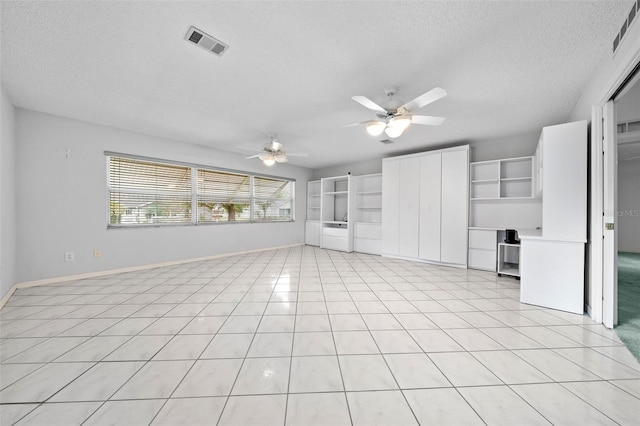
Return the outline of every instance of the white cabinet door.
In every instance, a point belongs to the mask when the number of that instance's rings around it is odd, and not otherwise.
[[[398,192],[399,198],[398,209],[399,224],[398,237],[398,255],[403,257],[414,258],[418,258],[419,246],[419,232],[420,184],[419,180],[420,172],[420,158],[411,158],[400,161],[399,165],[400,169],[399,174],[400,175]]]
[[[320,246],[321,234],[321,223],[318,221],[306,221],[305,237],[305,241],[307,245]]]
[[[398,254],[399,215],[399,197],[400,175],[400,161],[383,161],[382,198],[382,253],[393,256]]]
[[[465,265],[467,256],[468,196],[467,192],[468,178],[468,153],[466,150],[442,152],[442,202],[441,225],[441,254],[440,258],[441,262]]]
[[[542,134],[543,142],[543,217],[542,221],[543,238],[550,238],[585,241],[587,225],[586,221],[587,191],[587,126],[585,120],[555,126],[545,127]]]
[[[419,237],[419,258],[425,260],[436,261],[440,262],[441,254],[441,174],[442,169],[441,164],[442,154],[433,154],[420,158],[420,214]]]
[[[521,268],[521,302],[553,309],[583,314],[584,310],[584,243],[580,243],[539,239],[522,239],[520,262]]]

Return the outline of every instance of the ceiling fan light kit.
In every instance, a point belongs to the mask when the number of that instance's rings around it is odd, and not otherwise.
[[[386,135],[391,138],[396,138],[402,135],[404,131],[405,130],[399,127],[398,127],[386,126],[385,131]]]
[[[416,115],[410,113],[448,95],[444,89],[437,87],[404,104],[399,101],[392,98],[397,89],[393,88],[385,90],[388,99],[382,107],[364,96],[353,96],[352,99],[370,110],[374,111],[378,119],[366,122],[366,131],[372,136],[380,136],[383,132],[390,138],[399,138],[412,123],[423,125],[439,125],[444,121],[444,117],[436,117]],[[364,123],[356,123],[355,125]]]
[[[373,121],[369,123],[368,123],[366,127],[368,133],[372,136],[379,136],[384,131],[386,127],[386,123],[381,121]]]
[[[289,156],[306,157],[308,153],[288,153],[284,151],[282,144],[276,141],[275,135],[269,133],[268,137],[272,140],[269,143],[265,144],[260,153],[245,158],[250,159],[257,158],[262,161],[265,166],[272,166],[277,163],[285,163],[289,161]],[[242,148],[247,149],[253,150],[253,148]]]

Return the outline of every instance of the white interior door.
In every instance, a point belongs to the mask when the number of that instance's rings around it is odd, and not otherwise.
[[[441,258],[441,188],[442,154],[432,154],[420,158],[420,188],[419,193],[420,201],[419,240],[419,255],[420,259],[440,262]]]
[[[464,150],[442,152],[442,196],[441,229],[441,262],[463,265],[467,264],[468,235],[467,231],[468,221],[468,151]]]
[[[400,161],[383,161],[382,188],[382,203],[381,244],[382,254],[391,255],[398,255],[399,214],[399,197],[400,175]]]
[[[603,192],[604,198],[603,233],[604,237],[603,242],[603,322],[605,326],[611,328],[617,324],[617,249],[617,229],[616,225],[617,205],[617,158],[616,125],[614,102],[609,100],[603,110],[603,169],[604,185]]]

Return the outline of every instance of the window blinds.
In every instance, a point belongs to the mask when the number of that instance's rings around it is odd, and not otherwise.
[[[293,221],[294,191],[294,181],[266,176],[255,176],[241,172],[200,168],[194,165],[157,162],[149,159],[134,157],[122,157],[105,153],[107,157],[109,206],[109,225],[114,227],[225,222],[244,222]]]
[[[110,224],[146,224],[191,223],[191,167],[156,163],[127,158],[109,157],[108,176]]]

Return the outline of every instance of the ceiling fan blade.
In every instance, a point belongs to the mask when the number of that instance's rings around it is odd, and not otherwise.
[[[252,147],[244,146],[235,146],[234,148],[241,150],[259,152],[264,150],[261,148]]]
[[[343,126],[344,127],[353,127],[361,125],[366,124],[372,121],[373,120],[366,120],[368,121],[356,122],[358,123],[353,123]]]
[[[418,115],[414,115],[412,116],[411,117],[411,122],[415,124],[428,125],[436,126],[441,124],[445,121],[445,117],[426,116]]]
[[[255,154],[257,155],[253,155],[245,158],[245,159],[249,159],[258,158],[260,154]]]
[[[408,102],[401,107],[409,111],[413,111],[423,107],[444,97],[447,95],[447,92],[441,88],[437,87],[421,95],[409,102]]]
[[[387,112],[384,108],[364,96],[353,96],[352,99],[367,108],[374,111],[384,113],[386,114]]]

